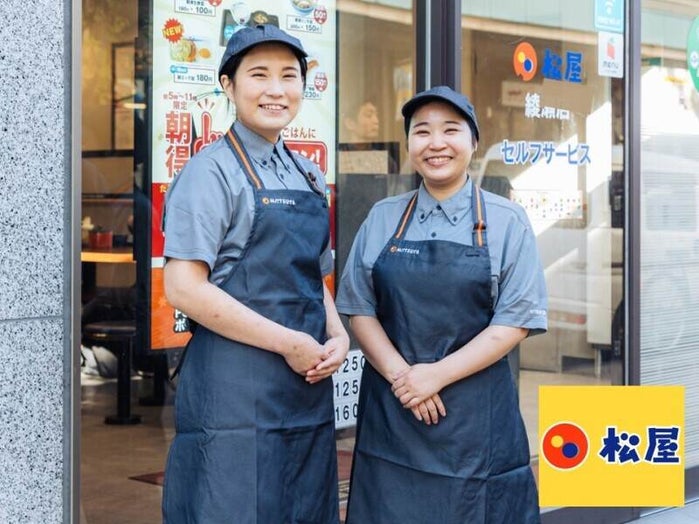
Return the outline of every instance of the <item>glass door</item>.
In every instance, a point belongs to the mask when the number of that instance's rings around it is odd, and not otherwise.
[[[279,0],[266,2],[203,0],[150,1],[88,0],[83,4],[83,153],[84,295],[83,322],[114,319],[134,321],[137,328],[129,401],[132,413],[140,415],[140,424],[117,426],[103,423],[116,407],[118,385],[114,373],[118,358],[112,350],[85,340],[85,363],[81,379],[81,523],[149,523],[161,521],[162,476],[168,449],[174,434],[173,406],[177,383],[161,381],[163,364],[172,372],[186,336],[181,317],[158,292],[162,265],[162,236],[159,229],[163,193],[190,156],[222,135],[235,115],[218,85],[215,72],[229,36],[244,26],[263,22],[277,25],[300,39],[310,54],[302,114],[282,134],[289,147],[317,162],[327,179],[333,219],[336,272],[341,270],[357,226],[375,200],[415,187],[411,174],[401,175],[405,149],[400,106],[413,94],[413,33],[412,2],[308,1]],[[335,384],[341,511],[346,504],[357,390],[348,374]],[[349,374],[361,371],[357,352],[346,368]],[[89,235],[98,230],[111,230],[111,235]],[[97,296],[101,308],[92,307]]]
[[[333,193],[335,208],[335,239],[336,275],[341,275],[356,232],[374,203],[388,196],[399,194],[416,187],[417,181],[406,162],[405,135],[399,108],[413,94],[414,74],[414,33],[411,0],[390,2],[391,6],[359,1],[338,2],[338,29],[337,54],[338,86],[336,164],[337,171]],[[335,407],[340,483],[341,516],[345,512],[348,493],[352,451],[354,446],[357,402],[363,357],[356,340],[352,339],[347,363],[335,379]]]
[[[623,268],[624,202],[623,127],[624,17],[607,17],[605,26],[595,12],[595,2],[586,1],[574,3],[544,0],[499,4],[462,0],[462,88],[474,101],[482,131],[477,156],[472,164],[472,174],[481,187],[516,201],[525,208],[534,230],[545,273],[549,300],[549,329],[547,334],[524,340],[512,356],[519,383],[521,406],[529,438],[533,469],[537,473],[539,443],[538,428],[538,386],[543,385],[591,385],[620,384],[623,380]],[[591,522],[615,522],[614,513],[590,509],[581,514]],[[546,522],[571,521],[554,508],[541,508]]]

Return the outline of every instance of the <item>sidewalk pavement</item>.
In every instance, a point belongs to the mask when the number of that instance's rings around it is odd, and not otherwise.
[[[664,509],[630,522],[629,524],[699,524],[699,501],[694,501],[687,504],[683,507]]]

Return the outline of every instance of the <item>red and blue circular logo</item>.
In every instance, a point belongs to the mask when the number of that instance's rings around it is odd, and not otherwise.
[[[569,422],[561,422],[553,425],[546,432],[542,440],[542,453],[547,462],[553,467],[559,469],[571,469],[577,467],[586,459],[589,448],[589,441],[585,432],[578,426]]]
[[[527,42],[521,42],[515,49],[513,57],[513,65],[515,73],[524,81],[530,81],[536,74],[538,65],[536,52],[532,45]]]

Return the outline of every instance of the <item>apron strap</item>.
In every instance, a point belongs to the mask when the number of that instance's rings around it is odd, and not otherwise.
[[[472,185],[472,217],[474,226],[473,227],[473,245],[475,246],[482,247],[487,245],[486,227],[486,212],[481,189],[473,183]]]
[[[417,190],[409,202],[395,231],[393,236],[396,240],[400,240],[407,230],[407,226],[410,222],[415,211],[418,193]]]
[[[483,199],[482,191],[474,184],[472,187],[472,202],[473,234],[473,245],[480,247],[487,246],[486,221],[486,214],[485,205]],[[399,240],[403,237],[414,214],[416,207],[418,192],[415,193],[409,202],[393,235],[394,239]]]
[[[249,181],[254,188],[258,190],[264,189],[264,186],[254,167],[252,162],[243,144],[232,125],[226,133],[227,142],[234,155],[243,169]],[[284,143],[284,148],[298,170],[303,175],[311,190],[321,196],[325,196],[321,190],[315,175],[312,172],[304,170],[296,158]]]
[[[233,127],[232,125],[226,133],[227,142],[234,155],[245,173],[252,186],[257,190],[264,189],[264,187],[254,168],[251,160],[248,154]]]

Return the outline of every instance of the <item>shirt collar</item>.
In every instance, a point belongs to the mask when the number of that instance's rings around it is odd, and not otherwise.
[[[421,223],[425,221],[432,214],[443,214],[452,226],[459,224],[466,214],[471,212],[471,196],[473,184],[470,175],[467,182],[458,192],[447,199],[441,202],[436,199],[425,189],[424,182],[419,185],[417,207],[415,214],[415,218]]]
[[[285,166],[287,170],[290,170],[290,166],[287,164],[291,160],[285,150],[284,143],[281,138],[273,145],[273,151],[275,151],[278,157],[282,162]]]
[[[236,132],[244,143],[245,149],[249,156],[254,160],[260,163],[265,163],[270,161],[273,152],[276,145],[281,144],[281,140],[277,140],[277,144],[273,144],[248,128],[239,121],[235,121],[233,125]]]

